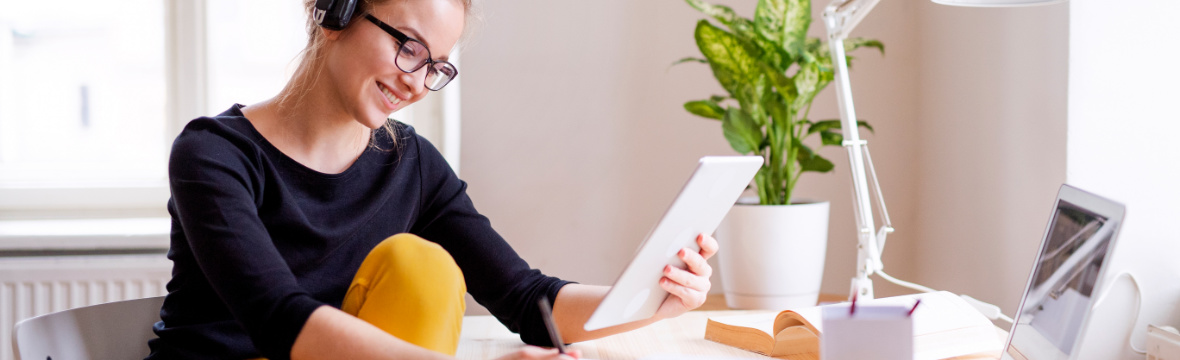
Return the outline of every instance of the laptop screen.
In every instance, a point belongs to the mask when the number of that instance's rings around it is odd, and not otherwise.
[[[1004,359],[1059,360],[1069,359],[1079,340],[1100,279],[1100,273],[1109,255],[1118,226],[1122,219],[1122,206],[1070,188],[1076,192],[1093,198],[1080,200],[1084,205],[1069,201],[1064,186],[1048,226],[1021,305],[1011,332]],[[1111,203],[1117,211],[1110,211]]]

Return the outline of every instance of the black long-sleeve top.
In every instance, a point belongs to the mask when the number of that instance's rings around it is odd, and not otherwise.
[[[375,145],[364,151],[350,168],[336,175],[314,171],[286,156],[260,135],[242,113],[239,104],[217,116],[197,118],[188,124],[174,142],[169,161],[171,196],[168,206],[172,219],[170,258],[174,263],[173,274],[155,331],[159,338],[150,341],[150,359],[244,359],[264,356],[271,359],[288,359],[292,345],[311,313],[322,304],[339,307],[355,273],[371,249],[388,236],[409,232],[439,244],[453,257],[463,273],[469,293],[527,344],[549,345],[550,341],[535,303],[543,295],[552,302],[565,282],[530,268],[478,212],[465,192],[466,183],[458,178],[435,147],[405,124],[399,124],[396,143],[383,131],[373,131]]]

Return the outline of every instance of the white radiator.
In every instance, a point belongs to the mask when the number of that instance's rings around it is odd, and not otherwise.
[[[12,345],[12,330],[16,322],[27,318],[73,308],[123,300],[165,295],[165,285],[171,276],[171,262],[162,254],[146,255],[125,255],[0,257],[0,360],[12,360],[14,356]]]

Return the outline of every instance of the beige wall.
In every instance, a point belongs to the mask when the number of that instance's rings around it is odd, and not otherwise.
[[[922,29],[917,35],[922,46],[918,137],[922,139],[916,162],[920,163],[916,207],[919,243],[915,250],[917,281],[936,288],[965,293],[1001,306],[1006,314],[1015,314],[1058,188],[1065,181],[1066,107],[1068,48],[1068,4],[1021,8],[997,9],[950,7],[921,1]]]
[[[483,2],[484,22],[463,55],[463,116],[462,169],[476,206],[531,265],[553,275],[589,284],[611,284],[687,177],[699,156],[733,154],[721,134],[719,123],[686,114],[681,103],[722,92],[705,65],[667,65],[683,56],[698,55],[691,33],[700,15],[680,1],[630,1],[564,2],[528,0]],[[878,133],[868,135],[896,229],[885,251],[886,269],[895,276],[1002,302],[1013,313],[1032,253],[1008,256],[1012,251],[1030,251],[1026,242],[1037,240],[1056,186],[1064,177],[1065,7],[1037,9],[1031,15],[984,9],[947,9],[917,0],[884,0],[852,35],[880,38],[888,49],[884,58],[871,51],[859,51],[851,73],[858,115],[874,124]],[[832,201],[830,241],[823,291],[846,294],[856,258],[846,154],[842,148],[825,148],[823,153],[838,164],[833,174],[807,174],[800,183],[796,197]],[[834,93],[829,88],[813,104],[812,119],[837,118]],[[755,1],[726,1],[743,14],[751,14]],[[877,280],[879,295],[897,294],[902,290]],[[1036,26],[1041,16],[1060,24],[1059,29]],[[822,23],[815,21],[812,36],[823,36]],[[813,10],[817,20],[826,2],[817,1]],[[1030,52],[1041,58],[1040,62],[1024,62]]]

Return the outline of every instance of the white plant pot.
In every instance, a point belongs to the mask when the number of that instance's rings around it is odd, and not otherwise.
[[[719,257],[722,282],[727,304],[730,308],[782,310],[816,305],[822,280],[827,244],[829,217],[829,202],[785,205],[735,205],[718,228],[715,237],[720,244]]]

